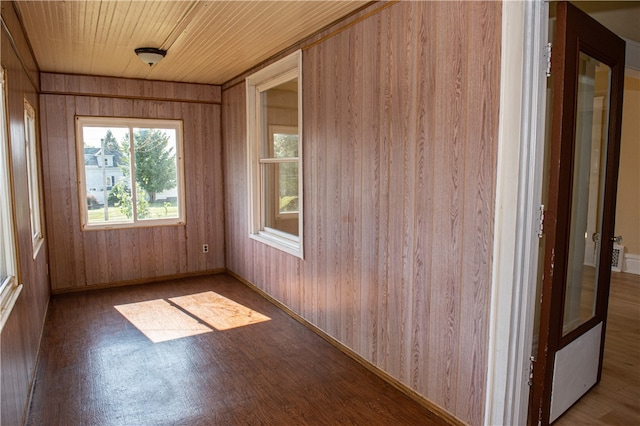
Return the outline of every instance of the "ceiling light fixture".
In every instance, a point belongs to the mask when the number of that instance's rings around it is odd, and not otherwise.
[[[166,54],[166,50],[156,48],[146,47],[141,48],[136,48],[135,52],[142,61],[150,66],[152,66],[160,61]]]

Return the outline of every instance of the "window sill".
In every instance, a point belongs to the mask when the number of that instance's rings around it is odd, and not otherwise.
[[[1,333],[16,302],[20,293],[22,292],[23,285],[15,285],[15,278],[12,278],[12,281],[4,292],[1,296],[0,303],[0,333]]]
[[[260,231],[256,234],[250,234],[249,237],[254,240],[258,241],[269,246],[297,257],[303,260],[303,252],[301,242],[297,242],[265,231]]]
[[[83,224],[80,231],[100,231],[113,230],[126,229],[147,228],[151,228],[165,226],[185,226],[187,221],[174,219],[172,220],[156,220],[140,221],[131,223],[127,222],[113,222],[110,224]]]
[[[35,260],[44,244],[44,237],[41,237],[39,238],[33,242],[33,259]]]

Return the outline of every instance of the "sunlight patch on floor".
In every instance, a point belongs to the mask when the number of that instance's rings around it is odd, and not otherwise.
[[[156,343],[212,332],[214,328],[221,331],[258,323],[270,320],[270,318],[223,296],[211,291],[166,299],[159,299],[115,306],[113,307],[150,340]]]
[[[212,332],[212,329],[179,309],[165,300],[161,299],[147,301],[115,306],[115,307],[123,316],[143,333],[148,338],[155,343]]]
[[[217,330],[226,330],[258,323],[270,320],[270,318],[223,296],[219,295],[211,291],[201,293],[183,296],[169,299],[169,300],[200,319]]]

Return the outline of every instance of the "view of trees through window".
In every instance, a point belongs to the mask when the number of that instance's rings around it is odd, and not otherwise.
[[[82,129],[84,162],[84,177],[86,196],[87,218],[88,224],[97,224],[109,222],[135,222],[139,220],[152,220],[176,218],[180,216],[179,212],[177,146],[177,128],[164,128],[101,126],[84,125]]]
[[[295,162],[286,162],[280,163],[278,171],[279,175],[278,183],[279,185],[279,213],[292,213],[298,211],[298,201],[299,197],[298,184],[298,165],[297,161],[298,153],[298,134],[292,134],[276,133],[273,135],[274,143],[274,158],[286,158],[295,159]]]

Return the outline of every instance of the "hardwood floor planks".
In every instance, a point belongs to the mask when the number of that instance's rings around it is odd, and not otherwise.
[[[32,401],[28,413],[26,425],[73,424],[299,424],[303,425],[334,424],[370,425],[374,424],[415,425],[443,424],[435,415],[373,374],[241,283],[225,274],[54,296],[46,323]],[[226,330],[211,329],[208,333],[153,343],[131,322],[117,310],[118,306],[176,300],[185,295],[213,292],[269,317],[268,321]],[[72,328],[68,327],[70,318],[84,318]],[[198,316],[183,309],[181,315]],[[154,325],[161,330],[163,325],[160,319]],[[211,308],[210,313],[225,313]],[[176,323],[165,323],[173,328]]]
[[[640,342],[638,338],[640,331],[640,275],[612,272],[603,364],[602,380],[553,424],[559,426],[569,426],[578,424],[589,425],[628,425],[640,423]]]

